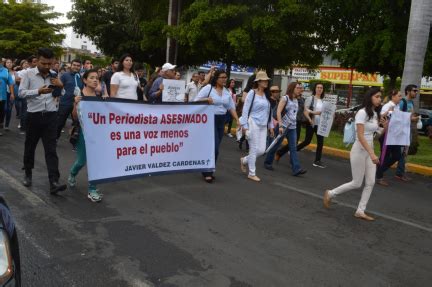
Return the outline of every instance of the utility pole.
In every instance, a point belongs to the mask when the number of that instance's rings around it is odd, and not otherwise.
[[[180,16],[180,12],[181,0],[170,0],[169,3],[168,24],[170,26],[176,26],[179,24]],[[176,64],[178,51],[177,42],[173,39],[169,37],[167,39],[166,61],[167,62],[175,64]]]

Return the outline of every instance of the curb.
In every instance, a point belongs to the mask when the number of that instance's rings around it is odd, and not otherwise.
[[[406,171],[426,176],[431,176],[432,178],[432,167],[429,167],[421,165],[409,163],[407,163],[406,166]],[[350,159],[350,151],[343,150],[335,148],[324,146],[323,149],[323,154],[332,156],[345,159]],[[316,149],[316,144],[311,144],[304,148],[310,151],[315,151]],[[231,129],[231,135],[232,133],[235,137],[236,130],[235,129]],[[287,144],[288,143],[286,139],[284,139],[283,144]],[[395,165],[391,167],[394,169],[397,166]]]

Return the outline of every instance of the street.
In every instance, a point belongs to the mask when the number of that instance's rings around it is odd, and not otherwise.
[[[360,190],[340,195],[329,211],[323,208],[322,197],[324,191],[351,180],[350,162],[341,159],[324,157],[327,169],[312,167],[313,153],[306,151],[299,153],[302,166],[308,170],[307,174],[299,178],[291,176],[288,157],[282,158],[273,171],[264,170],[262,157],[257,161],[257,175],[263,179],[261,183],[251,182],[240,172],[239,159],[242,154],[233,138],[224,137],[217,167],[215,184],[205,183],[200,174],[192,173],[149,177],[100,185],[105,200],[98,204],[87,200],[87,177],[85,168],[78,177],[78,187],[74,190],[68,190],[56,196],[50,196],[42,142],[38,146],[32,186],[29,190],[21,185],[24,137],[14,129],[0,138],[0,191],[11,207],[17,226],[21,251],[23,286],[259,286],[430,286],[432,279],[432,179],[412,174],[413,182],[405,183],[390,179],[394,171],[387,172],[391,187],[375,186],[366,211],[377,218],[375,222],[362,221],[353,217],[361,194]],[[69,169],[76,157],[64,132],[58,146],[62,182],[66,182]]]

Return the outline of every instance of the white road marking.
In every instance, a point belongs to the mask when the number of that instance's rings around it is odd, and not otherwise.
[[[393,221],[407,225],[424,231],[431,232],[432,234],[432,227],[425,226],[420,224],[409,221],[402,219],[401,219],[375,211],[369,211],[368,209],[368,213],[377,216]],[[309,191],[278,182],[275,182],[274,184],[281,187],[300,193],[309,196],[317,198],[322,200],[324,196],[313,193]],[[336,200],[332,200],[332,202],[336,203],[339,205],[346,207],[351,208],[355,210],[357,209],[357,206],[347,203],[341,202]]]
[[[36,206],[43,204],[46,204],[42,199],[33,192],[27,188],[22,185],[23,184],[4,170],[0,168],[0,177],[2,177],[8,184],[10,186],[15,190],[21,194],[31,205]]]

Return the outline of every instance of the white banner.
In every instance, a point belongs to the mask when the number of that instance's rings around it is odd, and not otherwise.
[[[328,137],[331,130],[335,112],[336,110],[336,106],[330,102],[328,101],[323,101],[322,111],[320,117],[317,133],[319,135],[326,137]]]
[[[411,112],[394,111],[391,115],[388,128],[386,141],[386,145],[392,145],[409,146],[410,144]]]
[[[129,102],[84,100],[79,103],[79,114],[86,145],[86,149],[89,181],[96,183],[160,173],[165,173],[193,171],[212,171],[215,167],[214,134],[214,107],[209,105],[171,104],[153,105],[136,102]]]
[[[165,79],[164,78],[163,83],[164,88],[162,92],[162,102],[184,102],[185,100],[186,82],[182,80],[173,80]]]

